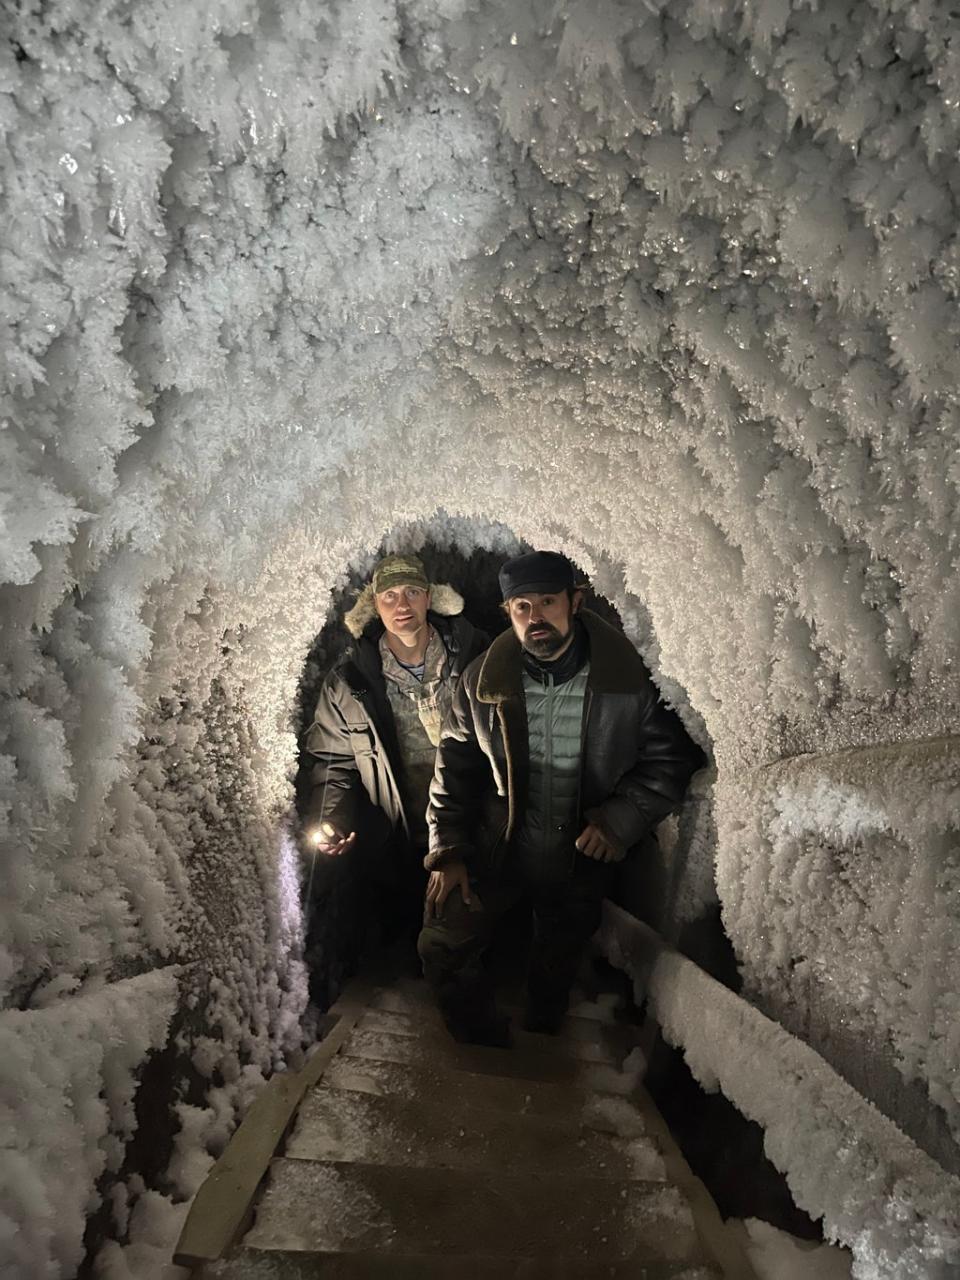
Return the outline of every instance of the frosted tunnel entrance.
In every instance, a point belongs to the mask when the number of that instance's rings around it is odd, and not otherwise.
[[[805,1238],[820,1240],[819,1229],[793,1202],[784,1179],[762,1154],[762,1130],[746,1123],[725,1099],[710,1098],[701,1090],[680,1056],[664,1042],[649,1011],[638,1008],[626,976],[604,967],[598,954],[587,980],[606,999],[622,1001],[621,1017],[647,1020],[642,1034],[650,1056],[648,1086],[674,1126],[682,1147],[727,1217],[760,1217]],[[423,560],[431,583],[449,583],[464,597],[464,614],[492,638],[507,625],[499,608],[498,569],[504,558],[532,548],[503,526],[442,515],[394,530],[375,551],[353,558],[332,592],[325,622],[309,650],[297,696],[296,733],[302,743],[322,681],[352,641],[342,619],[368,580],[371,564],[389,551],[413,550]],[[678,815],[668,820],[624,870],[612,891],[612,899],[645,921],[733,989],[740,987],[735,957],[723,929],[714,883],[715,829],[711,808],[711,782],[715,772],[711,760]],[[338,860],[315,856],[301,822],[309,807],[313,759],[301,751],[296,783],[305,921],[305,958],[310,996],[306,1026],[324,1026],[323,1015],[356,976],[388,983],[412,972],[396,950],[371,962],[371,943],[364,938],[372,906],[369,884],[362,884],[363,849]],[[515,984],[522,975],[530,921],[515,914],[499,939],[496,970]],[[641,602],[621,588],[616,602],[590,589],[585,604],[620,629],[624,626],[617,604],[634,622],[647,616]],[[601,553],[595,560],[610,594],[622,577]],[[709,752],[704,730],[682,691],[674,694]],[[657,650],[648,623],[639,636],[649,656]]]
[[[300,743],[309,724],[321,683],[351,640],[341,619],[368,578],[371,562],[389,550],[414,550],[423,559],[431,582],[450,583],[464,597],[464,614],[492,638],[506,626],[499,605],[497,573],[505,557],[532,548],[502,525],[441,515],[413,526],[398,526],[375,552],[353,559],[332,594],[327,617],[309,651],[297,695],[296,726]],[[721,965],[729,980],[735,980],[735,968],[729,964],[729,943],[723,944],[717,897],[713,886],[714,826],[709,812],[711,770],[697,782],[679,818],[668,819],[643,860],[638,860],[622,880],[617,899],[681,946],[686,937],[702,962]],[[313,1002],[324,1008],[335,999],[356,952],[356,894],[349,867],[312,857],[308,841],[301,837],[308,914],[313,924],[308,929],[307,961]],[[635,623],[647,615],[640,601],[630,598],[621,586],[619,601],[607,597],[600,588],[589,590],[585,604],[620,629],[624,626],[619,607]],[[295,788],[297,816],[301,820],[309,805],[311,759],[301,750]],[[685,695],[672,688],[672,698],[682,706],[702,746],[711,751],[701,720],[692,713]],[[600,556],[605,589],[612,593],[619,576]],[[642,634],[632,636],[643,644],[649,659],[657,650],[648,626]]]

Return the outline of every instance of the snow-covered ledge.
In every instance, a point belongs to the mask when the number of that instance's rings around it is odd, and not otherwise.
[[[645,994],[669,1044],[682,1048],[688,1067],[705,1090],[720,1090],[744,1115],[764,1127],[766,1154],[785,1175],[797,1204],[815,1218],[822,1218],[826,1237],[852,1248],[855,1280],[950,1280],[960,1269],[960,1180],[943,1170],[809,1047],[660,940],[657,934],[623,910],[607,902],[601,932],[602,946],[611,963],[631,974],[638,997]]]

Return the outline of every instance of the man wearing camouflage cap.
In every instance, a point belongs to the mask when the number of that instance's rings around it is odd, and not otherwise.
[[[448,584],[431,585],[421,560],[413,554],[385,556],[343,621],[355,641],[325,678],[304,747],[315,759],[306,831],[316,847],[324,856],[337,857],[358,847],[366,896],[381,916],[390,915],[397,930],[416,927],[422,908],[424,877],[422,862],[427,840],[425,814],[442,719],[450,706],[459,674],[486,646],[489,639],[462,616],[463,598]]]

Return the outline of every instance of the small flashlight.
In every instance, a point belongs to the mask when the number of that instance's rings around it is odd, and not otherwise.
[[[323,821],[314,831],[311,836],[312,841],[318,845],[330,841],[336,837],[336,830],[329,822]]]

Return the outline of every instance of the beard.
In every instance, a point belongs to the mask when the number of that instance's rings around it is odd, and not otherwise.
[[[522,647],[533,656],[542,660],[549,660],[565,645],[570,635],[569,628],[565,633],[561,633],[558,629],[544,622],[538,623],[536,629],[545,633],[532,638],[528,630],[522,643]]]

